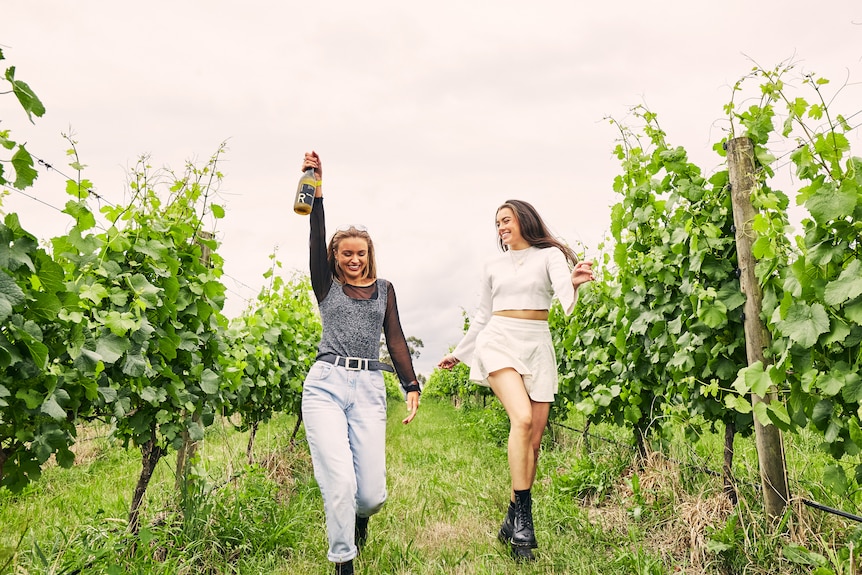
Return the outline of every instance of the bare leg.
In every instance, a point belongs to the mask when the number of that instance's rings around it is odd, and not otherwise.
[[[531,399],[532,411],[531,442],[531,447],[533,454],[531,461],[531,467],[529,471],[530,483],[530,487],[534,483],[536,475],[537,466],[542,438],[549,417],[550,403],[542,402],[533,402]]]
[[[533,425],[533,407],[525,388],[521,375],[515,370],[511,368],[505,368],[489,374],[488,379],[491,387],[506,411],[510,421],[510,431],[508,441],[508,457],[513,490],[525,490],[530,489],[535,468],[534,453],[532,445]]]

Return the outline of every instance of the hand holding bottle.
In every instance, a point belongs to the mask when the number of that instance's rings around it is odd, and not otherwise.
[[[298,214],[303,215],[307,215],[311,213],[316,190],[320,187],[322,175],[322,165],[319,157],[315,151],[305,153],[302,168],[304,173],[298,184],[294,205],[294,211]]]
[[[315,151],[305,152],[302,168],[303,172],[307,171],[309,167],[314,168],[314,173],[317,180],[322,180],[322,164],[319,156]]]

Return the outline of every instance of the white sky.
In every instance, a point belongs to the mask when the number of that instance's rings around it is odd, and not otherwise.
[[[510,197],[532,201],[558,236],[593,253],[610,226],[609,207],[618,201],[611,184],[621,170],[612,154],[618,132],[605,118],[626,121],[630,107],[644,103],[655,113],[673,145],[682,145],[708,174],[721,166],[711,147],[728,127],[722,106],[730,100],[732,85],[757,63],[769,69],[786,60],[839,84],[862,82],[862,5],[858,0],[670,1],[608,0],[604,2],[435,0],[430,2],[154,0],[148,2],[29,0],[4,3],[0,16],[0,40],[6,59],[0,67],[16,66],[16,77],[30,84],[48,110],[31,125],[11,95],[0,96],[0,125],[34,154],[70,176],[62,133],[73,132],[88,179],[108,202],[124,203],[128,170],[146,153],[152,165],[181,172],[187,159],[203,163],[226,140],[229,149],[220,166],[226,177],[220,191],[228,213],[217,229],[229,293],[226,315],[236,316],[258,292],[274,248],[286,274],[307,271],[308,220],[291,210],[303,152],[314,148],[323,160],[329,230],[346,223],[366,224],[376,244],[380,275],[395,283],[404,331],[426,344],[415,368],[426,375],[461,335],[462,313],[476,305],[480,263],[497,251],[493,223],[495,207]],[[70,219],[57,211],[66,201],[64,176],[42,170],[37,185],[28,191],[45,204],[14,192],[3,200],[3,211],[19,213],[24,227],[43,239],[65,234]],[[845,114],[862,109],[860,86],[850,85],[835,104]]]

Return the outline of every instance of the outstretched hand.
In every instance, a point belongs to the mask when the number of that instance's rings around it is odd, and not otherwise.
[[[446,356],[439,362],[437,367],[444,369],[450,370],[461,361],[452,354]]]
[[[571,276],[572,284],[576,288],[585,283],[596,279],[592,270],[593,261],[580,261],[575,266]]]

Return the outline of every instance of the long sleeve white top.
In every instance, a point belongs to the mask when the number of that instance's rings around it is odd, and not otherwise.
[[[482,276],[481,290],[478,308],[471,319],[469,329],[451,354],[464,363],[471,363],[477,335],[488,322],[493,312],[508,310],[549,310],[554,296],[558,298],[566,315],[571,315],[577,300],[577,292],[572,283],[571,272],[562,251],[555,247],[543,248],[532,247],[522,250],[508,250],[485,263]]]

